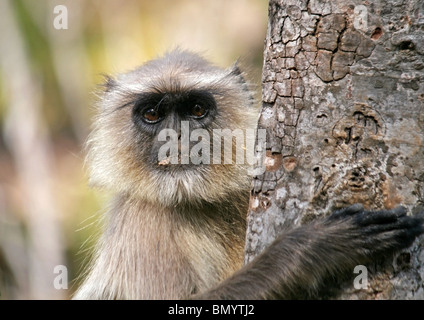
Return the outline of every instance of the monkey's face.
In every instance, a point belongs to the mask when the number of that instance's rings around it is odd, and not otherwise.
[[[190,153],[195,143],[191,133],[195,130],[203,130],[204,136],[208,136],[217,115],[217,107],[215,97],[210,91],[203,89],[188,89],[186,90],[169,90],[162,92],[147,92],[139,96],[132,110],[132,120],[135,126],[135,139],[140,141],[140,147],[139,153],[145,163],[149,165],[152,170],[160,171],[164,170],[175,174],[180,171],[195,170],[210,164],[209,158],[199,162],[195,162],[199,167],[192,166],[195,155]],[[208,154],[213,144],[205,140],[205,146],[198,152]]]
[[[113,80],[109,79],[88,144],[89,150],[88,156],[91,172],[91,182],[121,192],[129,193],[165,205],[173,205],[184,202],[207,201],[218,201],[230,192],[245,191],[249,181],[246,173],[247,163],[237,163],[232,156],[230,164],[224,158],[226,136],[239,129],[244,135],[247,129],[254,130],[256,113],[253,107],[252,95],[237,68],[225,70],[214,67],[198,56],[187,52],[174,51],[160,59],[152,61],[135,70]],[[234,155],[236,148],[235,143],[245,143],[230,136],[230,154]]]

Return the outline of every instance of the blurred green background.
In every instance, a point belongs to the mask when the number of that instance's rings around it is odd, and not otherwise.
[[[89,131],[97,89],[104,75],[127,71],[175,46],[199,52],[217,65],[227,67],[240,57],[250,68],[251,80],[259,86],[267,18],[267,0],[143,0],[72,0],[0,0],[0,299],[69,299],[78,285],[78,277],[89,258],[102,225],[99,221],[104,204],[107,200],[107,192],[89,188],[85,170],[83,145]],[[66,5],[68,17],[68,29],[55,30],[53,23],[60,13],[54,11],[57,5]],[[62,264],[66,269],[54,269]]]

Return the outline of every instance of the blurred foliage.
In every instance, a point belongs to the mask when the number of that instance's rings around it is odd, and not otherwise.
[[[158,0],[154,1],[116,0],[41,0],[0,0],[9,2],[13,20],[18,27],[19,39],[23,44],[29,73],[32,77],[41,108],[38,115],[50,149],[49,182],[51,186],[51,197],[54,201],[63,241],[65,263],[69,270],[70,289],[64,294],[48,298],[69,298],[75,288],[72,284],[89,256],[99,230],[99,219],[107,194],[98,190],[90,190],[83,163],[84,159],[83,144],[89,129],[97,87],[101,83],[103,75],[126,71],[177,46],[203,53],[206,58],[223,67],[229,66],[240,57],[250,67],[251,79],[259,86],[262,63],[263,41],[265,37],[267,20],[267,1],[263,0]],[[26,198],[23,184],[18,177],[20,173],[10,146],[13,137],[5,137],[6,120],[14,99],[9,86],[10,76],[3,67],[0,71],[0,194],[0,286],[8,281],[1,281],[1,277],[12,278],[4,271],[17,263],[9,260],[17,259],[25,266],[31,239],[24,211]],[[40,298],[36,292],[28,293],[24,284],[31,277],[23,276],[28,268],[22,267],[24,273],[15,272],[15,277],[24,277],[15,288],[7,293],[5,288],[0,288],[1,298]],[[65,5],[68,10],[68,30],[57,30],[53,27],[54,9],[58,5]],[[39,181],[40,187],[46,181]],[[10,43],[0,43],[1,47]],[[12,258],[10,252],[17,253]],[[17,252],[24,252],[20,257]]]

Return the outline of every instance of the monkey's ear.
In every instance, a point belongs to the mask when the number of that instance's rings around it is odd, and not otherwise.
[[[239,62],[237,60],[232,67],[230,69],[230,75],[240,78],[243,82],[246,82],[243,76],[243,73],[239,66]]]
[[[235,77],[239,82],[242,89],[247,92],[251,92],[250,88],[251,84],[246,80],[246,76],[244,72],[239,66],[239,61],[236,61],[232,67],[231,66],[229,76]]]
[[[103,84],[102,82],[102,87],[104,91],[105,92],[109,92],[117,86],[117,83],[115,79],[108,75],[103,75],[104,79]]]
[[[240,63],[239,60],[237,60],[230,69],[230,71],[229,75],[234,77],[238,79],[243,86],[246,86],[248,82],[245,77],[246,76],[244,72],[240,67]]]

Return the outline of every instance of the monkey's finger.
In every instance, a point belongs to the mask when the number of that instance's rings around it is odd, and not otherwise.
[[[407,212],[405,207],[397,207],[397,208],[389,210],[365,211],[355,217],[358,224],[362,226],[366,226],[374,224],[384,224],[391,223],[396,221],[400,218],[406,216],[406,212]]]
[[[362,229],[363,233],[362,239],[365,241],[362,244],[363,248],[366,248],[372,256],[376,254],[381,254],[385,255],[391,252],[403,249],[409,247],[417,237],[424,232],[423,220],[420,218],[403,217],[400,222],[395,225],[376,225]]]
[[[364,206],[362,204],[358,203],[356,203],[346,208],[345,211],[346,214],[354,214],[356,213],[364,210]]]
[[[395,221],[382,224],[382,223],[370,225],[364,228],[363,231],[364,233],[369,235],[374,234],[384,234],[384,233],[396,230],[402,230],[407,233],[411,233],[416,236],[424,231],[424,226],[423,224],[424,220],[420,217],[416,217],[402,216]]]
[[[400,229],[394,230],[384,233],[381,238],[381,242],[390,247],[397,250],[407,248],[413,243],[417,236],[421,235],[424,231],[424,225],[420,224],[406,229]]]
[[[333,219],[339,219],[346,216],[351,216],[360,212],[364,210],[363,204],[357,203],[347,207],[336,211],[328,218]]]
[[[401,217],[406,215],[407,214],[407,210],[406,208],[402,206],[399,206],[393,209],[385,210],[379,210],[377,211],[384,212],[391,212],[395,214],[396,216]]]

